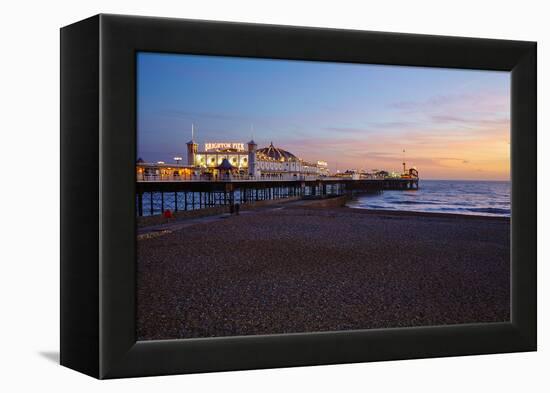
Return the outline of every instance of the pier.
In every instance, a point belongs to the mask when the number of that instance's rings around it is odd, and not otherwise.
[[[281,199],[294,197],[309,198],[325,198],[344,195],[353,195],[357,193],[380,192],[386,190],[411,190],[418,189],[419,178],[395,178],[357,179],[338,177],[291,179],[263,179],[238,177],[234,178],[228,177],[224,178],[190,180],[174,179],[138,180],[136,184],[136,209],[138,216],[161,214],[168,209],[174,211],[187,211],[226,205],[243,204],[260,201]]]

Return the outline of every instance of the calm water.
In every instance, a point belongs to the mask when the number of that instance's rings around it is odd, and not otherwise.
[[[353,208],[433,212],[491,216],[510,216],[510,182],[484,181],[450,181],[420,180],[419,190],[401,191],[386,191],[376,194],[361,194],[347,204]]]

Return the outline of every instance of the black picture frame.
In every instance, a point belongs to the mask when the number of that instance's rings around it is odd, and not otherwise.
[[[61,33],[61,364],[97,378],[110,378],[374,361],[498,353],[536,350],[537,335],[536,318],[536,43],[532,42],[372,32],[127,16],[102,14],[62,28]],[[511,322],[496,323],[254,336],[136,342],[136,239],[135,218],[136,106],[136,51],[236,56],[360,63],[511,71],[511,172],[512,176],[511,257]]]

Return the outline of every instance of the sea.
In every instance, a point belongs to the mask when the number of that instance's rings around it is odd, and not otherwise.
[[[510,199],[511,183],[507,181],[464,181],[442,180],[419,180],[419,190],[396,191],[391,190],[370,194],[359,194],[347,204],[348,207],[362,209],[394,210],[424,212],[452,213],[456,214],[510,217],[511,209]]]

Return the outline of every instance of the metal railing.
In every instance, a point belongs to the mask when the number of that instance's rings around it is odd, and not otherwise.
[[[292,175],[285,175],[281,176],[273,175],[258,176],[242,175],[219,175],[215,176],[211,175],[182,175],[178,176],[174,175],[148,175],[138,174],[137,179],[138,182],[194,182],[192,181],[201,182],[210,181],[214,182],[241,181],[292,181],[315,180],[321,179],[321,177],[314,175],[300,175],[296,176]]]
[[[247,175],[185,175],[160,175],[138,174],[136,180],[138,182],[203,182],[207,181],[216,182],[260,181],[288,181],[343,180],[418,180],[418,178],[402,178],[386,176],[372,175],[350,176],[329,176],[307,175],[291,175],[289,174],[280,176],[276,175],[253,176]]]

